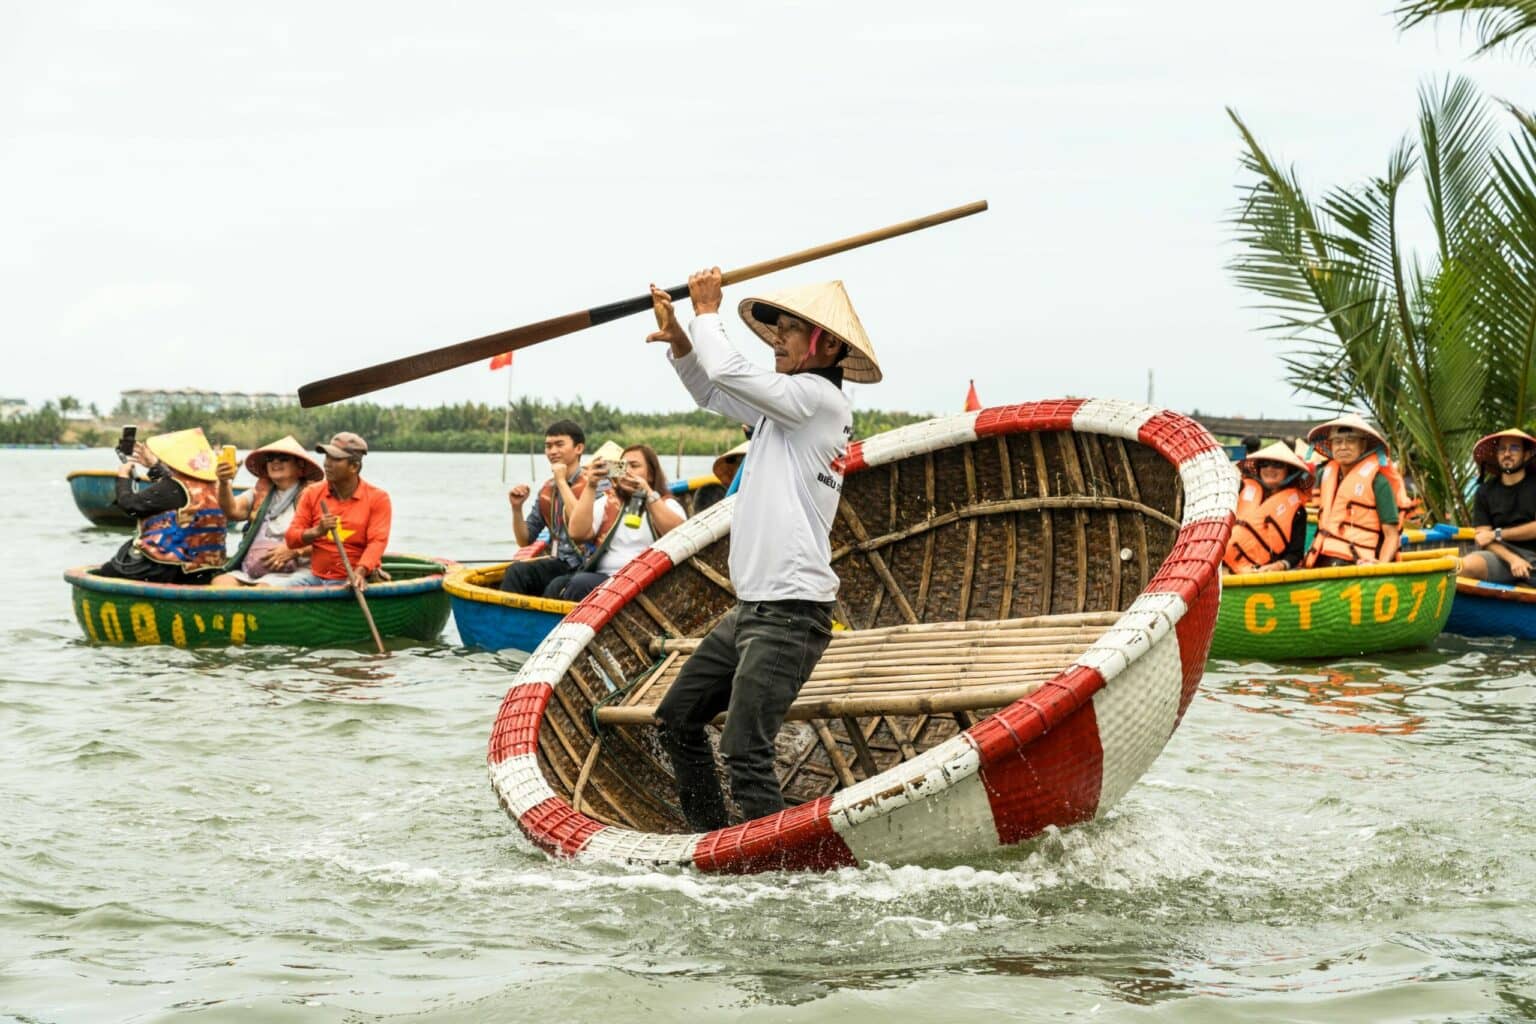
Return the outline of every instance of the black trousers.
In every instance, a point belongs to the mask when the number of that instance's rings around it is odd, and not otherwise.
[[[558,598],[571,573],[576,572],[567,563],[557,557],[543,557],[522,561],[514,561],[508,567],[500,585],[501,591],[526,595]]]
[[[725,760],[734,800],[747,821],[781,810],[786,806],[774,769],[775,741],[789,708],[830,642],[832,604],[806,601],[741,602],[720,621],[690,657],[659,706],[656,715],[661,741],[671,758],[684,814],[692,830],[707,831],[727,826],[727,814],[704,726],[722,711],[728,712],[719,747]]]

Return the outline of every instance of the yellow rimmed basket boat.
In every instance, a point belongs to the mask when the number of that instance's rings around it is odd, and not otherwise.
[[[1383,564],[1223,576],[1223,592],[1211,650],[1212,657],[1229,658],[1291,659],[1365,654],[1422,646],[1433,640],[1445,626],[1456,592],[1457,557],[1452,550],[1405,552],[1402,561]]]
[[[283,645],[314,648],[370,644],[370,630],[350,589],[343,585],[307,588],[218,588],[149,583],[101,577],[84,567],[65,571],[77,620],[91,642],[119,646],[223,647],[249,645]],[[434,643],[439,638],[449,616],[449,600],[442,587],[444,575],[459,567],[451,560],[390,553],[383,562],[393,581],[370,584],[365,593],[380,635]]]
[[[1216,570],[1229,539],[1238,482],[1226,455],[1201,426],[1177,414],[1119,401],[1061,400],[986,409],[901,428],[850,445],[830,547],[841,584],[834,617],[842,626],[788,713],[775,761],[789,809],[704,834],[690,834],[676,805],[675,784],[653,729],[655,706],[700,638],[736,603],[727,572],[734,498],[728,498],[668,533],[580,602],[520,667],[492,725],[487,762],[497,799],[527,837],[552,855],[592,862],[729,872],[831,868],[873,862],[953,861],[1026,840],[1048,828],[1088,821],[1106,812],[1154,761],[1189,706],[1204,668],[1220,595]]]
[[[444,588],[450,599],[453,616],[462,644],[488,651],[511,650],[531,652],[577,604],[573,602],[501,592],[499,585],[510,562],[483,567],[463,567],[449,574],[444,581]]]

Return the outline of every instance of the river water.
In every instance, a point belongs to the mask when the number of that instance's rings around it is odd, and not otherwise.
[[[357,651],[110,649],[86,645],[72,616],[62,568],[104,559],[125,535],[86,526],[63,483],[68,469],[112,466],[109,452],[0,451],[0,505],[6,509],[9,578],[0,609],[0,1021],[611,1021],[683,1017],[706,1020],[1488,1021],[1536,1018],[1536,645],[1445,637],[1431,650],[1320,665],[1212,664],[1185,720],[1158,762],[1105,821],[1055,834],[964,867],[871,869],[740,878],[593,869],[552,862],[527,844],[493,801],[483,764],[490,724],[516,659],[456,649],[456,636],[380,660]],[[512,549],[498,456],[378,454],[365,472],[394,496],[396,549],[471,559],[503,556]],[[511,461],[514,479],[529,475],[524,455]]]

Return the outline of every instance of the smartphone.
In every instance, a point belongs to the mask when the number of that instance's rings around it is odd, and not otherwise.
[[[136,442],[136,425],[124,425],[115,449],[121,462],[126,461],[132,456]]]

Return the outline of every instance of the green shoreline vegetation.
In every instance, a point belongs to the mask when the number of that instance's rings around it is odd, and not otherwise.
[[[309,445],[345,430],[363,435],[375,451],[462,452],[500,453],[507,409],[499,405],[464,403],[424,408],[353,403],[309,409],[288,405],[210,411],[193,405],[173,405],[158,423],[119,408],[110,418],[87,422],[66,420],[61,407],[79,408],[69,397],[0,423],[0,443],[25,444],[81,443],[91,447],[115,444],[119,424],[137,422],[141,435],[201,426],[214,444],[231,443],[242,449],[254,448],[290,433]],[[626,444],[645,443],[665,454],[712,455],[728,450],[742,440],[740,427],[713,413],[697,409],[684,412],[627,412],[601,402],[548,403],[525,397],[511,404],[509,451],[542,450],[545,426],[563,418],[580,423],[593,444],[611,438]],[[854,410],[854,435],[861,438],[932,417],[931,413]]]

